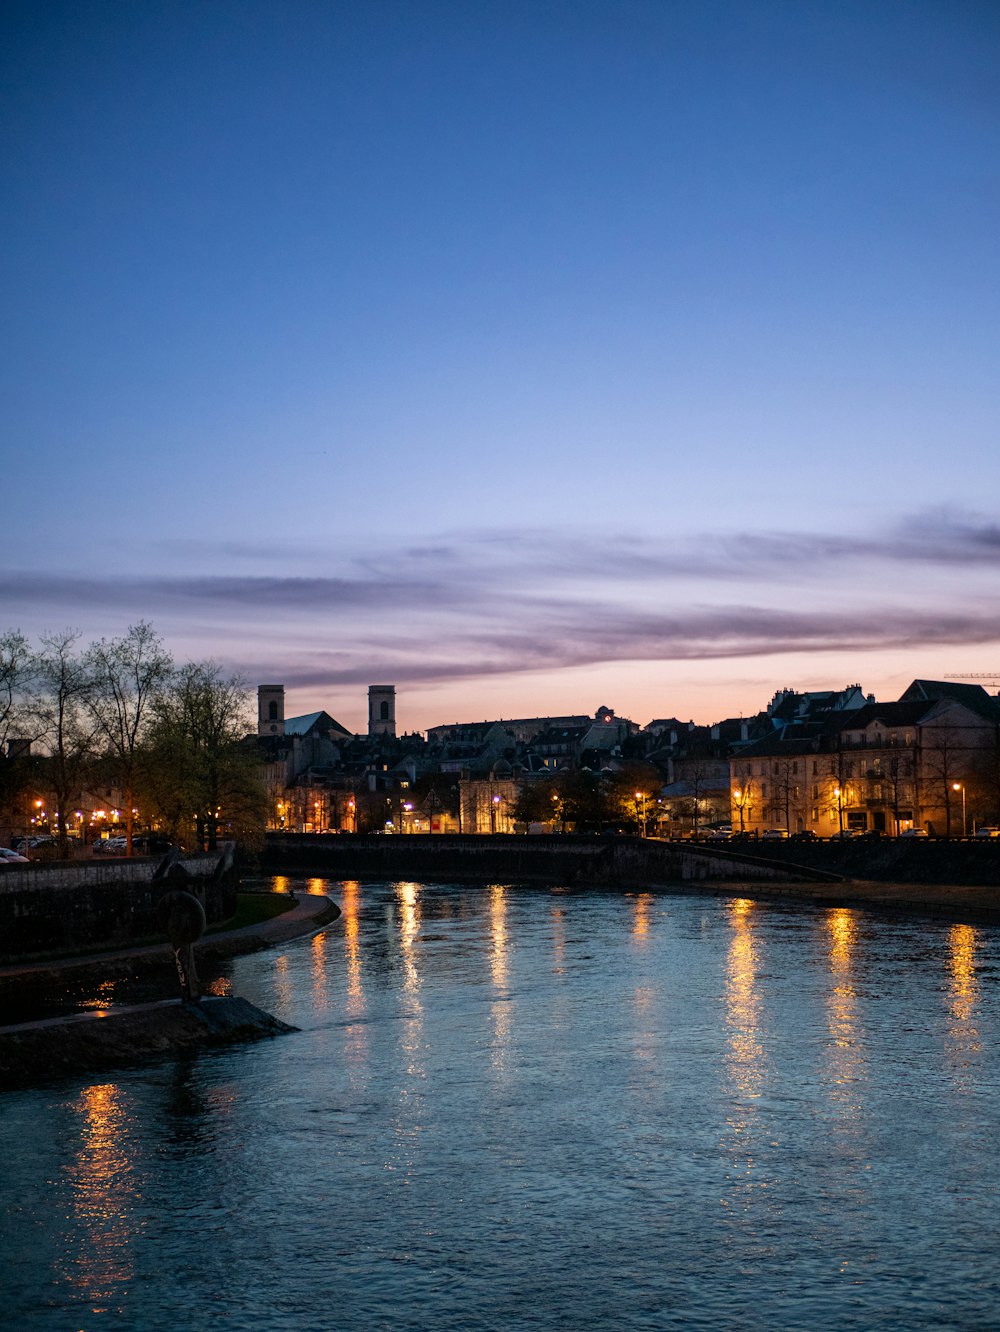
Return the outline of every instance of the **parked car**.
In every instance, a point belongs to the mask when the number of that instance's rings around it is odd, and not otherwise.
[[[169,851],[173,845],[168,838],[158,834],[144,833],[136,835],[133,839],[133,849],[135,854],[162,855]]]
[[[819,840],[818,836],[815,831],[809,829],[805,829],[791,834],[791,840],[800,841],[815,841]]]
[[[125,836],[114,836],[96,841],[93,845],[94,854],[125,855],[127,843]]]
[[[849,828],[845,828],[830,835],[830,840],[854,839],[860,835],[857,830]]]
[[[976,838],[1000,838],[1000,827],[986,826],[980,826],[975,833]]]
[[[925,829],[913,827],[905,830],[898,835],[902,838],[928,838],[928,833]]]
[[[10,848],[1,847],[0,850],[0,864],[25,864],[30,863],[28,857]]]
[[[765,829],[762,834],[762,840],[784,840],[789,838],[789,834],[787,829]]]
[[[732,837],[731,831],[726,831],[722,829],[713,829],[706,835],[704,840],[711,842],[730,841]]]

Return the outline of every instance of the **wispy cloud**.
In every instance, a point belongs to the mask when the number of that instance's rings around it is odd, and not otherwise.
[[[896,528],[866,536],[785,532],[658,540],[625,534],[598,537],[528,530],[459,534],[363,553],[312,555],[310,575],[217,572],[105,578],[8,573],[0,578],[0,598],[10,624],[22,625],[25,611],[42,624],[82,623],[85,634],[103,635],[107,614],[167,621],[170,627],[196,625],[208,656],[218,653],[211,634],[254,666],[268,666],[292,686],[366,682],[374,672],[402,681],[448,680],[630,660],[684,661],[840,650],[860,653],[943,644],[978,644],[1000,639],[1000,606],[991,577],[1000,565],[1000,526],[983,518],[943,510],[914,516]],[[903,568],[941,571],[948,592],[934,595],[921,575],[921,593],[900,605],[892,590],[904,580]]]

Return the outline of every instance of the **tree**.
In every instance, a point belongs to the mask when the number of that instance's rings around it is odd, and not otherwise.
[[[603,785],[605,795],[603,819],[641,826],[644,816],[648,817],[663,784],[662,778],[657,768],[649,762],[631,760],[623,763],[615,770],[604,774]]]
[[[0,635],[0,808],[11,812],[24,786],[29,767],[26,746],[14,742],[31,740],[32,727],[29,712],[29,693],[33,670],[31,649],[27,639],[19,631],[6,631]]]
[[[558,815],[559,795],[558,782],[551,776],[531,776],[521,780],[512,812],[512,816],[516,823],[523,825],[525,833],[532,824],[548,824],[554,822]]]
[[[80,792],[87,768],[93,756],[95,727],[90,710],[91,679],[83,660],[76,650],[79,633],[68,630],[41,638],[41,651],[32,658],[34,689],[32,707],[40,736],[48,749],[47,782],[55,801],[60,855],[68,855],[67,811],[72,801]]]
[[[123,637],[110,641],[103,640],[91,646],[84,659],[91,679],[91,689],[86,697],[97,735],[104,745],[108,762],[116,784],[120,788],[125,822],[126,854],[131,856],[134,825],[134,806],[143,756],[141,745],[143,731],[151,716],[151,707],[170,677],[173,662],[149,623],[142,621],[129,628]]]
[[[150,704],[152,715],[143,774],[144,794],[174,838],[190,837],[192,826],[199,849],[216,850],[220,828],[246,844],[256,845],[262,837],[266,818],[266,797],[263,768],[255,748],[244,744],[245,735],[252,729],[247,684],[240,676],[224,677],[217,663],[190,663],[178,669]]]

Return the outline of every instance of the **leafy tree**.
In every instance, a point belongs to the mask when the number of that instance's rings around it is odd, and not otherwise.
[[[116,785],[120,788],[124,815],[127,855],[131,856],[134,825],[133,809],[140,778],[140,765],[144,757],[141,745],[143,731],[150,719],[152,706],[170,678],[173,662],[149,623],[141,621],[129,628],[123,637],[110,641],[102,640],[88,648],[84,661],[91,678],[91,688],[86,698],[98,738],[104,745],[107,763]]]
[[[627,761],[615,770],[604,775],[604,787],[606,795],[604,817],[618,822],[641,825],[643,809],[648,819],[655,816],[655,801],[664,782],[658,770],[652,763],[640,761]],[[636,792],[641,792],[644,799],[637,799]]]
[[[252,846],[261,841],[266,819],[266,799],[262,767],[255,749],[242,743],[252,726],[247,683],[239,676],[224,677],[217,663],[189,663],[176,670],[164,689],[151,700],[152,721],[149,730],[144,782],[146,797],[173,838],[189,839],[192,826],[198,848],[216,850],[220,831]]]

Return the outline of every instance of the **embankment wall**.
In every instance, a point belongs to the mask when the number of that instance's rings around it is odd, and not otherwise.
[[[82,951],[95,947],[120,947],[143,938],[163,938],[156,916],[156,907],[165,890],[164,882],[151,882],[158,858],[147,861],[125,861],[112,864],[55,864],[3,869],[0,879],[0,962],[8,963],[43,954]],[[236,908],[236,876],[214,880],[217,856],[187,857],[181,862],[193,878],[210,924],[230,917]]]

